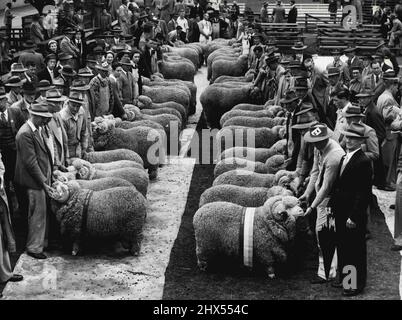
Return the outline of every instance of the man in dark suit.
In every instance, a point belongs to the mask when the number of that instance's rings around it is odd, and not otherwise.
[[[121,62],[120,60],[120,65],[122,66],[122,70],[123,70],[119,77],[121,92],[122,101],[123,105],[126,104],[132,104],[135,98],[136,86],[135,80],[132,72],[132,68],[133,66],[130,59],[128,58],[122,58]]]
[[[50,82],[50,84],[53,84],[53,79],[57,77],[59,75],[56,75],[55,70],[56,65],[57,61],[57,58],[55,54],[49,54],[45,59],[46,67],[42,72],[38,73],[38,79],[39,81],[44,80],[46,80]]]
[[[370,159],[364,153],[361,148],[362,143],[367,137],[365,134],[365,127],[361,124],[352,122],[342,134],[346,137],[346,145],[347,153],[341,162],[340,168],[337,179],[335,183],[332,195],[328,205],[332,208],[335,217],[337,245],[339,282],[334,282],[333,287],[343,288],[343,296],[355,296],[362,292],[366,284],[367,272],[367,251],[365,238],[367,221],[367,209],[370,201],[372,189],[372,168]],[[351,267],[355,270],[347,269],[344,267]]]
[[[298,11],[294,0],[290,1],[291,8],[289,10],[288,15],[287,19],[288,18],[287,22],[290,23],[296,23],[297,21],[297,19]]]
[[[204,11],[202,7],[200,5],[198,0],[194,0],[194,5],[195,6],[191,7],[189,17],[191,19],[195,19],[198,14],[200,16],[198,17],[203,17]]]
[[[373,61],[371,64],[372,73],[362,80],[362,90],[364,89],[374,93],[374,95],[372,99],[375,105],[379,96],[384,92],[385,88],[385,86],[382,78],[383,74],[381,67],[378,61]]]
[[[25,189],[28,199],[28,221],[27,254],[37,259],[46,259],[47,257],[43,252],[45,245],[46,224],[47,216],[47,202],[46,197],[51,191],[50,187],[53,163],[51,153],[46,143],[47,136],[42,128],[54,117],[48,110],[46,103],[32,104],[30,111],[30,117],[27,122],[23,125],[17,134],[16,138],[17,158],[15,172],[15,182]]]

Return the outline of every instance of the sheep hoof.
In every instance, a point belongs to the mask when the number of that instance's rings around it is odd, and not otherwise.
[[[149,178],[150,180],[154,180],[156,179],[158,174],[157,169],[151,169],[153,170],[149,170],[148,175],[149,173]]]

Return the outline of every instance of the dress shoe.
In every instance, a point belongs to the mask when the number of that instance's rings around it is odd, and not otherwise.
[[[342,295],[346,297],[350,297],[358,295],[362,292],[362,289],[350,289],[346,290],[343,290]]]
[[[310,281],[311,284],[324,284],[328,282],[329,281],[320,277],[317,276],[312,279]]]
[[[27,252],[28,255],[36,259],[45,259],[48,257],[45,254],[41,253],[37,253]]]
[[[400,251],[402,250],[402,246],[400,245],[393,244],[390,249],[392,251]]]
[[[18,274],[15,274],[7,281],[12,282],[18,282],[23,280],[23,276]]]
[[[389,209],[394,210],[395,210],[395,204],[391,204],[389,207]]]

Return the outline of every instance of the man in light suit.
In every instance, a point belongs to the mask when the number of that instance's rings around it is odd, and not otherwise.
[[[120,60],[120,66],[121,64],[123,70],[119,77],[121,92],[122,101],[123,105],[126,104],[132,104],[134,100],[135,96],[134,95],[136,91],[135,83],[136,84],[134,77],[132,73],[132,64],[129,58],[122,58],[121,62]]]
[[[383,73],[381,69],[380,64],[376,61],[371,62],[371,67],[372,73],[362,80],[362,89],[366,89],[372,91],[370,92],[374,92],[373,101],[375,103],[380,95],[384,92],[385,89],[383,80],[382,79]]]
[[[46,233],[47,209],[47,202],[46,197],[50,194],[51,190],[50,186],[52,171],[52,162],[51,153],[45,141],[46,137],[43,128],[51,119],[54,116],[48,112],[48,106],[44,103],[39,103],[31,106],[30,111],[30,118],[20,129],[16,136],[17,156],[15,175],[15,182],[26,190],[29,205],[28,210],[28,221],[27,254],[37,259],[45,259],[47,258],[43,251],[46,245],[45,235]]]
[[[285,9],[282,5],[281,2],[281,0],[277,0],[277,4],[273,9],[272,15],[273,17],[273,23],[281,23],[285,22]]]

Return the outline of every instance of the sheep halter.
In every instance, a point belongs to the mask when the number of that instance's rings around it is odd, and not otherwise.
[[[240,242],[239,244],[241,248],[240,252],[242,253],[243,261],[244,266],[251,268],[253,267],[253,229],[255,212],[256,208],[248,207],[243,211],[241,222],[242,221],[240,228]]]

